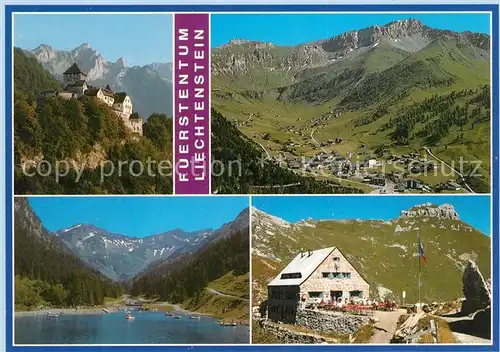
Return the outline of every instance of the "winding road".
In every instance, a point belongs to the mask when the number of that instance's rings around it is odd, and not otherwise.
[[[466,182],[464,177],[462,173],[455,169],[450,165],[441,159],[439,158],[430,151],[428,147],[423,147],[429,155],[438,161],[444,164],[450,168],[452,170],[458,174],[461,178],[465,186],[469,192],[475,194],[475,193]]]

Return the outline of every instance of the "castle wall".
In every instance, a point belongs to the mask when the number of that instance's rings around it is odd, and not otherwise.
[[[78,74],[64,74],[63,77],[63,83],[66,84],[72,84],[79,80],[86,80],[86,78],[84,74],[80,73]]]
[[[143,119],[141,118],[139,119],[129,119],[128,122],[128,126],[127,126],[131,131],[136,133],[142,136],[143,134]]]
[[[76,93],[69,91],[62,91],[58,93],[58,97],[62,98],[63,99],[69,100],[70,99],[76,98]]]

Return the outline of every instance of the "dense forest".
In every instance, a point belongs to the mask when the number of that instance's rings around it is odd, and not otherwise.
[[[60,306],[87,306],[104,304],[104,297],[120,297],[123,293],[123,287],[106,278],[83,262],[55,237],[49,235],[38,218],[32,211],[26,199],[17,197],[15,201],[14,238],[15,253],[14,257],[15,279],[15,301],[16,309],[34,309],[42,305]]]
[[[450,128],[458,128],[462,133],[467,130],[473,130],[478,123],[489,121],[490,115],[490,85],[485,85],[477,89],[470,89],[458,91],[454,91],[445,95],[435,95],[420,102],[404,108],[399,111],[396,117],[386,124],[382,126],[381,130],[394,129],[392,137],[398,144],[408,144],[412,139],[419,138],[424,138],[428,145],[432,145],[438,140],[448,135]]]
[[[249,235],[247,231],[241,231],[206,245],[196,253],[183,256],[154,266],[138,276],[132,283],[131,294],[135,295],[144,294],[148,296],[159,296],[161,300],[173,303],[179,303],[201,294],[209,282],[213,281],[231,271],[236,276],[245,274],[249,272]]]
[[[172,183],[171,170],[166,169],[164,165],[171,166],[172,154],[172,120],[164,114],[152,114],[143,127],[144,133],[142,137],[129,133],[122,122],[108,106],[88,97],[82,97],[77,100],[66,100],[58,98],[36,99],[43,90],[61,89],[60,84],[51,77],[34,58],[24,54],[22,50],[16,48],[14,52],[14,138],[15,190],[17,194],[122,194],[155,193],[167,194],[172,192]],[[54,170],[57,161],[66,161],[71,167],[66,175],[56,180]],[[36,166],[43,160],[51,164],[52,173],[45,177],[38,172],[34,173]],[[41,169],[43,174],[49,174],[46,163]],[[28,171],[32,176],[24,174],[23,169]],[[77,171],[82,171],[79,179]],[[101,177],[102,173],[111,176]],[[66,164],[62,165],[64,172]]]
[[[268,161],[262,166],[260,161],[263,157],[261,148],[241,133],[236,127],[217,111],[212,108],[212,160],[217,162],[214,167],[212,179],[212,188],[215,192],[225,194],[269,193],[304,194],[355,193],[360,193],[357,189],[344,187],[331,181],[321,181],[311,177],[299,175],[288,169],[280,167],[276,162]],[[235,161],[241,162],[241,169],[232,164],[232,173],[228,166]],[[217,166],[218,162],[224,164],[224,172]]]

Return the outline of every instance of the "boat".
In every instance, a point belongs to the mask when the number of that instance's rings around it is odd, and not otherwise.
[[[166,311],[165,316],[174,316],[174,314],[169,312],[167,312]]]
[[[58,318],[59,316],[59,314],[48,312],[47,313],[47,317],[50,318]]]
[[[190,316],[190,319],[195,320],[200,320],[200,316],[192,316],[194,315]]]
[[[174,316],[173,319],[181,319],[181,316]]]
[[[109,310],[105,308],[102,308],[102,311],[106,313],[109,313]]]
[[[129,320],[134,320],[135,318],[135,317],[127,313],[125,316],[126,319]]]
[[[229,323],[231,322],[220,322],[220,325],[223,326],[237,326],[237,323],[233,322]]]

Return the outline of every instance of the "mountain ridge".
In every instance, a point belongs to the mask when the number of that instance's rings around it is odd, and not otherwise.
[[[259,41],[235,40],[212,51],[213,110],[235,124],[244,135],[259,145],[275,160],[283,160],[287,169],[296,171],[298,158],[307,157],[303,167],[314,178],[335,182],[340,179],[347,179],[347,184],[358,191],[379,193],[424,192],[465,192],[488,193],[491,172],[489,139],[491,118],[490,105],[490,36],[484,33],[462,32],[433,28],[414,20],[406,20],[347,32],[325,39],[289,46],[281,46]],[[391,163],[416,153],[418,157],[409,157],[420,162],[424,159],[450,164],[457,163],[461,157],[482,162],[474,176],[447,175],[413,172],[406,168],[400,172],[393,172]],[[381,167],[370,170],[353,171],[348,165],[355,157],[361,164],[366,157],[376,159]],[[333,170],[328,176],[316,171],[312,157],[321,157],[321,152],[333,155],[331,160],[320,166]],[[383,177],[384,187],[371,187],[356,181]],[[416,180],[422,185],[421,190],[411,182]]]
[[[29,55],[33,56],[42,64],[43,68],[50,72],[57,80],[62,81],[62,73],[75,62],[86,73],[91,84],[104,87],[109,84],[114,91],[125,91],[131,96],[134,106],[134,110],[146,118],[155,113],[165,113],[172,116],[172,104],[171,100],[172,90],[172,64],[156,62],[144,65],[127,66],[125,58],[121,57],[114,62],[108,61],[88,43],[84,43],[72,50],[59,50],[47,44],[42,44],[33,50],[24,49],[23,51]],[[161,99],[156,99],[161,96]]]
[[[111,279],[118,281],[128,280],[147,269],[149,265],[156,264],[166,259],[173,258],[196,251],[208,243],[223,238],[248,223],[248,210],[243,210],[231,221],[222,225],[217,229],[202,229],[194,231],[185,231],[181,229],[175,229],[142,237],[134,237],[108,231],[91,224],[75,224],[67,228],[61,229],[52,233],[85,261]]]
[[[406,289],[408,301],[416,299],[415,285],[418,271],[418,238],[422,238],[427,264],[422,267],[423,288],[422,293],[423,300],[430,302],[435,301],[451,300],[462,296],[461,276],[469,259],[477,263],[486,277],[490,275],[490,237],[457,218],[451,218],[438,212],[411,217],[402,216],[389,220],[366,220],[354,219],[332,220],[303,220],[292,223],[259,210],[252,210],[252,253],[257,283],[255,300],[265,300],[267,283],[299,252],[308,249],[312,250],[334,246],[340,248],[354,266],[370,283],[370,296],[379,299],[388,294],[396,299]],[[430,206],[424,205],[428,209],[438,209],[435,205]]]

